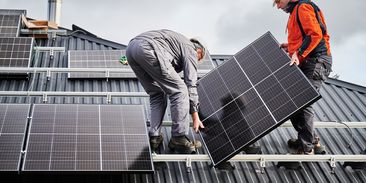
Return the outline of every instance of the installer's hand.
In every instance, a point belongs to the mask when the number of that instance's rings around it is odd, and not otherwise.
[[[124,65],[129,65],[127,60],[126,62],[122,63]]]
[[[290,66],[292,66],[294,64],[299,65],[300,61],[299,63],[299,60],[297,52],[294,52],[291,59]]]
[[[192,115],[193,125],[193,129],[197,134],[199,130],[199,128],[204,128],[204,126],[200,119],[198,115],[198,112],[194,112]]]
[[[282,48],[287,54],[288,52],[288,43],[282,43],[281,45],[280,43],[280,48]]]

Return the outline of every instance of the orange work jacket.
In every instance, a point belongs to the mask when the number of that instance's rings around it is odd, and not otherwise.
[[[320,10],[318,12],[321,23],[324,25],[325,30],[325,34],[323,34],[320,24],[318,21],[317,16],[312,5],[307,3],[298,3],[294,8],[289,17],[287,28],[288,34],[288,50],[291,57],[296,50],[300,60],[300,62],[313,54],[317,54],[313,52],[315,51],[323,50],[323,54],[331,55],[330,48],[329,40],[329,36],[326,30],[326,25],[325,20],[323,14]],[[300,22],[305,34],[308,38],[308,41],[303,41],[305,40],[303,36],[297,19],[298,14]],[[320,43],[324,37],[323,45]]]

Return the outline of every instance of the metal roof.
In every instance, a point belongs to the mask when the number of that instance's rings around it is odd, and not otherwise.
[[[265,173],[261,173],[259,163],[235,163],[236,168],[232,171],[223,171],[210,167],[210,163],[204,162],[192,163],[192,173],[187,173],[185,163],[170,162],[160,166],[156,164],[156,173],[152,175],[139,174],[127,175],[106,175],[70,176],[69,179],[74,181],[103,182],[201,182],[366,182],[366,170],[355,171],[349,168],[343,168],[339,162],[333,175],[329,163],[303,163],[303,170],[290,170],[276,167],[276,163],[266,163]],[[68,79],[66,73],[54,73],[49,79],[46,73],[31,73],[29,80],[0,79],[0,91],[62,91],[115,92],[144,92],[143,88],[136,79],[82,80],[84,79],[72,80]],[[366,87],[330,78],[324,85],[321,92],[323,98],[314,104],[317,121],[366,121]],[[57,36],[56,39],[37,40],[37,46],[60,47],[66,47],[66,53],[56,52],[52,60],[48,52],[41,52],[38,58],[33,57],[31,67],[67,67],[67,50],[91,50],[124,49],[125,45],[102,39],[79,29],[68,30],[69,36]],[[366,148],[366,128],[351,129],[321,128],[316,130],[330,154],[358,154]],[[278,128],[257,142],[262,148],[263,154],[288,154],[286,142],[291,137],[297,137],[293,128]],[[46,103],[104,104],[108,102],[105,97],[49,97]],[[42,97],[8,97],[0,96],[0,103],[43,103]],[[148,113],[149,109],[147,98],[117,97],[112,99],[111,104],[144,104]],[[164,136],[164,145],[161,149],[162,153],[170,153],[167,146],[170,135],[170,127],[163,128]],[[222,63],[232,56],[229,55],[211,55],[216,66]],[[67,176],[55,176],[50,179],[59,180],[68,180]],[[22,181],[30,181],[37,180],[37,176],[30,176]],[[171,120],[169,111],[166,115],[165,120]],[[198,154],[206,154],[205,149],[200,149]],[[194,138],[200,138],[191,131],[190,136]]]

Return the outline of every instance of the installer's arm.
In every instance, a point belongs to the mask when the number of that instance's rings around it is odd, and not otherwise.
[[[198,132],[199,128],[204,128],[203,124],[200,119],[198,115],[198,112],[193,112],[192,115],[193,124],[193,128],[196,133]]]

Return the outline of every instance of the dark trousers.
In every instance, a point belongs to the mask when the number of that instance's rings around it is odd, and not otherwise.
[[[188,90],[186,85],[177,72],[175,72],[171,64],[166,63],[166,67],[161,67],[161,62],[165,62],[167,60],[159,60],[156,56],[156,52],[148,42],[144,40],[135,39],[130,42],[126,51],[126,55],[130,66],[136,75],[145,90],[150,96],[151,121],[150,125],[149,134],[151,136],[160,136],[163,118],[166,110],[168,97],[170,101],[171,118],[173,123],[171,132],[173,136],[177,136],[188,135],[189,129],[189,122],[190,118],[189,113],[189,99]]]
[[[314,129],[314,110],[312,105],[311,105],[299,111],[290,119],[294,127],[298,133],[298,138],[302,145],[302,147],[305,152],[310,152],[314,147],[315,137],[316,137]],[[317,91],[319,92],[322,85],[329,75],[331,71],[332,56],[319,56],[315,58],[309,58],[303,61],[300,67],[302,71],[312,84]]]

